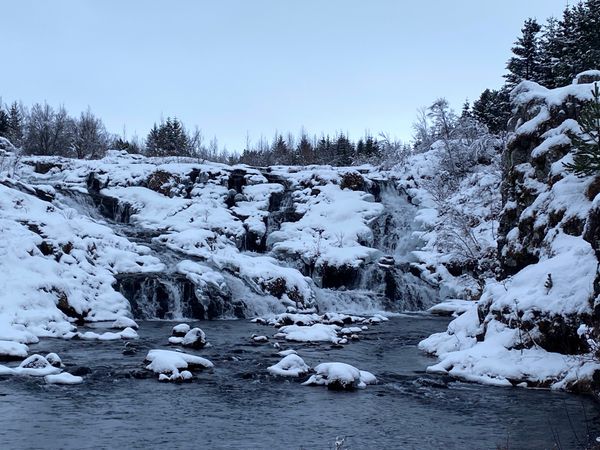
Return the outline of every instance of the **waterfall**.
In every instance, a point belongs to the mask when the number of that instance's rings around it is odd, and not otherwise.
[[[151,254],[163,263],[165,269],[158,272],[117,274],[115,288],[129,300],[134,317],[141,319],[203,319],[244,317],[281,312],[285,309],[278,299],[258,293],[244,280],[215,266],[211,261],[193,257],[169,248],[155,238],[156,232],[145,230],[129,222],[131,207],[126,203],[100,193],[95,179],[90,176],[89,191],[59,189],[56,201],[75,210],[79,213],[111,227],[116,233],[132,242],[148,247]],[[327,289],[315,287],[317,305],[320,311],[337,311],[357,314],[382,311],[422,310],[433,304],[437,296],[437,290],[421,279],[411,265],[416,261],[412,253],[422,245],[418,237],[418,225],[414,222],[417,208],[411,204],[406,194],[397,189],[393,181],[377,181],[375,198],[384,205],[384,213],[370,224],[374,234],[372,246],[380,251],[380,258],[360,268],[355,289]],[[269,200],[269,214],[265,221],[267,230],[260,251],[265,252],[269,234],[279,229],[282,223],[299,220],[299,214],[294,210],[293,189],[288,179],[264,171],[267,181],[285,186],[283,191],[272,194]],[[224,285],[197,284],[178,271],[178,265],[184,259],[205,266],[207,270],[218,271],[225,281]],[[241,190],[244,182],[240,172],[230,182],[232,189]],[[298,266],[298,261],[280,261],[281,265],[292,267]],[[243,250],[259,251],[257,248]]]
[[[359,286],[361,291],[369,291],[385,299],[382,302],[385,309],[394,311],[415,310],[423,310],[434,304],[437,297],[437,289],[424,281],[418,276],[411,272],[411,264],[416,261],[413,252],[421,247],[422,243],[418,236],[419,227],[415,220],[417,207],[411,204],[407,196],[403,191],[398,189],[393,181],[387,180],[378,183],[378,196],[384,207],[384,213],[371,224],[373,231],[373,246],[381,251],[381,256],[377,262],[368,264],[362,272]]]

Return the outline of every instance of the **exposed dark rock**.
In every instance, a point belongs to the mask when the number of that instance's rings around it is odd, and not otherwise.
[[[349,265],[335,266],[325,264],[320,267],[321,279],[322,279],[321,283],[323,288],[339,288],[343,287],[350,289],[357,286],[360,279],[360,269]]]
[[[340,185],[341,189],[347,188],[354,191],[366,191],[366,183],[364,178],[359,173],[353,172],[347,172],[342,175]]]

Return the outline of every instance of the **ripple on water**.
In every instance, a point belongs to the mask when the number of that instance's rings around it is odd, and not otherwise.
[[[143,359],[149,349],[165,347],[173,322],[141,322],[136,354],[129,356],[122,355],[123,342],[88,342],[45,339],[30,348],[32,352],[58,352],[69,370],[77,367],[91,369],[80,386],[48,386],[40,379],[9,377],[0,378],[0,447],[13,449],[30,448],[191,448],[332,448],[336,436],[347,436],[346,443],[350,448],[481,449],[505,445],[508,437],[511,448],[552,448],[557,433],[563,448],[574,448],[588,429],[600,435],[600,410],[589,398],[557,392],[479,386],[425,373],[424,368],[435,361],[416,350],[416,344],[422,338],[445,327],[447,318],[397,317],[365,332],[363,338],[340,349],[323,346],[282,343],[280,350],[294,347],[306,362],[313,367],[321,362],[342,361],[373,372],[381,383],[356,392],[332,392],[322,388],[300,386],[301,381],[271,377],[265,369],[281,359],[271,344],[253,345],[247,341],[252,334],[273,334],[274,330],[244,321],[213,321],[200,324],[212,346],[196,352],[215,362],[215,369],[196,373],[193,382],[188,384],[158,383],[153,376],[147,379],[131,378],[131,372],[143,370]]]

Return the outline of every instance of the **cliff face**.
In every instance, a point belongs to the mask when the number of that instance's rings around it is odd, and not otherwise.
[[[600,177],[579,178],[565,170],[564,164],[572,161],[570,133],[580,132],[577,119],[584,103],[592,98],[593,81],[600,79],[600,72],[589,72],[569,86],[551,90],[530,82],[523,82],[513,90],[514,121],[515,131],[503,155],[502,208],[499,231],[498,247],[501,272],[499,280],[488,280],[477,307],[452,322],[447,332],[432,336],[420,344],[423,349],[440,356],[442,361],[431,369],[454,374],[460,377],[498,384],[519,384],[588,390],[598,381],[599,369],[597,347],[600,314],[598,266],[600,239]],[[486,362],[491,356],[504,362],[492,366]]]
[[[523,83],[513,92],[513,100],[517,108],[515,119],[516,133],[508,145],[504,155],[504,171],[502,191],[504,209],[501,216],[498,243],[500,260],[504,278],[518,273],[531,264],[547,268],[546,280],[531,280],[543,285],[547,297],[552,297],[552,290],[564,291],[571,295],[560,297],[561,307],[557,310],[540,305],[530,326],[541,328],[541,340],[544,348],[565,353],[585,353],[590,347],[578,330],[582,323],[595,329],[597,335],[600,306],[596,300],[600,292],[598,270],[592,270],[600,255],[600,199],[595,200],[600,190],[600,177],[577,178],[565,170],[564,164],[571,161],[571,141],[568,134],[580,132],[577,121],[582,107],[591,97],[593,82],[600,80],[600,73],[589,72],[574,81],[572,85],[554,90],[547,90],[532,83]],[[564,274],[553,273],[547,259],[564,259],[567,275],[565,282],[572,287],[577,283],[573,276],[585,263],[589,266],[586,272],[587,289],[580,291],[576,298],[561,286],[555,286],[557,277]]]

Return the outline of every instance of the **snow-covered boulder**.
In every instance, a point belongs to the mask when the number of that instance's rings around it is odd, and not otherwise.
[[[292,325],[281,327],[275,336],[284,338],[289,341],[304,342],[325,342],[338,343],[339,341],[338,333],[339,327],[335,325],[329,325],[318,323],[310,326],[306,326]]]
[[[181,373],[178,369],[174,369],[170,376],[164,373],[159,373],[158,381],[165,382],[188,382],[192,380],[193,376],[191,372],[186,370],[181,371]]]
[[[214,367],[213,363],[207,359],[202,357],[181,352],[156,349],[154,350],[150,350],[145,359],[149,363],[145,368],[159,374],[173,374],[177,372],[181,369],[188,369],[192,370],[197,369],[208,369]]]
[[[183,337],[189,332],[191,328],[188,324],[183,323],[181,324],[175,325],[172,330],[172,336],[177,337]]]
[[[17,342],[9,341],[0,341],[0,360],[10,360],[26,358],[28,354],[28,346]]]
[[[302,358],[295,354],[289,354],[276,364],[267,368],[268,372],[274,375],[290,377],[298,377],[306,374],[311,368],[306,364]]]
[[[477,307],[477,302],[468,300],[454,299],[447,299],[431,307],[427,311],[432,314],[443,316],[452,316],[456,317],[464,313],[469,310]]]
[[[62,372],[62,373],[50,375],[46,375],[44,378],[47,383],[52,384],[58,384],[69,385],[80,384],[83,382],[83,378],[79,376],[75,376],[67,372]]]
[[[112,323],[111,328],[116,329],[132,328],[132,329],[136,330],[140,327],[139,326],[134,320],[130,318],[125,316],[122,316],[118,318]]]
[[[355,367],[346,363],[334,362],[329,363],[322,363],[315,367],[315,374],[310,377],[307,381],[302,384],[307,385],[323,385],[333,390],[352,390],[358,388],[363,389],[369,384],[373,384],[377,382],[376,377],[371,373],[366,371],[362,371]]]
[[[45,358],[53,367],[57,367],[59,368],[64,367],[64,366],[60,357],[55,353],[48,353]]]
[[[195,349],[199,349],[205,347],[207,343],[206,340],[206,336],[204,332],[199,328],[192,328],[185,334],[181,341],[182,346],[191,348]]]

